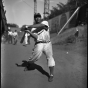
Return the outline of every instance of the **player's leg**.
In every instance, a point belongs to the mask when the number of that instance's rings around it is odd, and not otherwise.
[[[23,43],[25,38],[25,31],[20,41],[20,43]]]
[[[18,36],[16,36],[15,40],[15,44],[17,44],[18,40]]]
[[[30,44],[30,36],[28,36],[28,44]]]
[[[28,39],[26,35],[25,37],[25,44],[29,44],[27,42]]]
[[[9,35],[9,43],[13,44],[12,43],[12,37],[13,36]]]
[[[22,46],[26,46],[28,44],[27,40],[28,40],[27,36],[25,36],[24,41],[25,44]]]
[[[11,35],[9,35],[9,45],[11,42]]]
[[[13,42],[13,36],[12,35],[10,36],[11,40],[11,45]]]
[[[50,72],[49,82],[53,81],[54,72],[55,62],[53,56],[52,46],[51,42],[49,43],[47,43],[44,47],[44,52],[46,56],[48,63],[48,65]]]
[[[34,47],[33,52],[32,50],[32,55],[29,59],[29,62],[34,62],[38,60],[42,54],[43,48],[43,44],[41,42],[40,44],[36,44]]]
[[[14,45],[17,44],[17,36],[15,36]]]
[[[13,34],[12,40],[12,44],[14,44],[15,40],[15,38]]]

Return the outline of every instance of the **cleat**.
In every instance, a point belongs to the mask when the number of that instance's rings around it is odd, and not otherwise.
[[[49,82],[52,82],[53,80],[53,76],[50,76],[48,79]]]
[[[35,62],[32,61],[32,59],[29,58],[29,61],[26,61],[30,64]]]

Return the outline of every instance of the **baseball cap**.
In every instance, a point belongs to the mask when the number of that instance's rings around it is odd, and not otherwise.
[[[41,14],[39,13],[35,13],[34,16],[34,18],[39,17],[41,17]]]

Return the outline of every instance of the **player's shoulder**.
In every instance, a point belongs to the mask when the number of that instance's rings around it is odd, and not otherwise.
[[[48,21],[46,20],[42,20],[41,23],[48,23]]]
[[[44,20],[40,23],[43,24],[45,24],[43,25],[49,26],[48,21]]]

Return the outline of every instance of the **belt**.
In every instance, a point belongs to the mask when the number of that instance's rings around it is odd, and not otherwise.
[[[35,44],[35,45],[39,43],[49,43],[51,41],[37,41]]]

